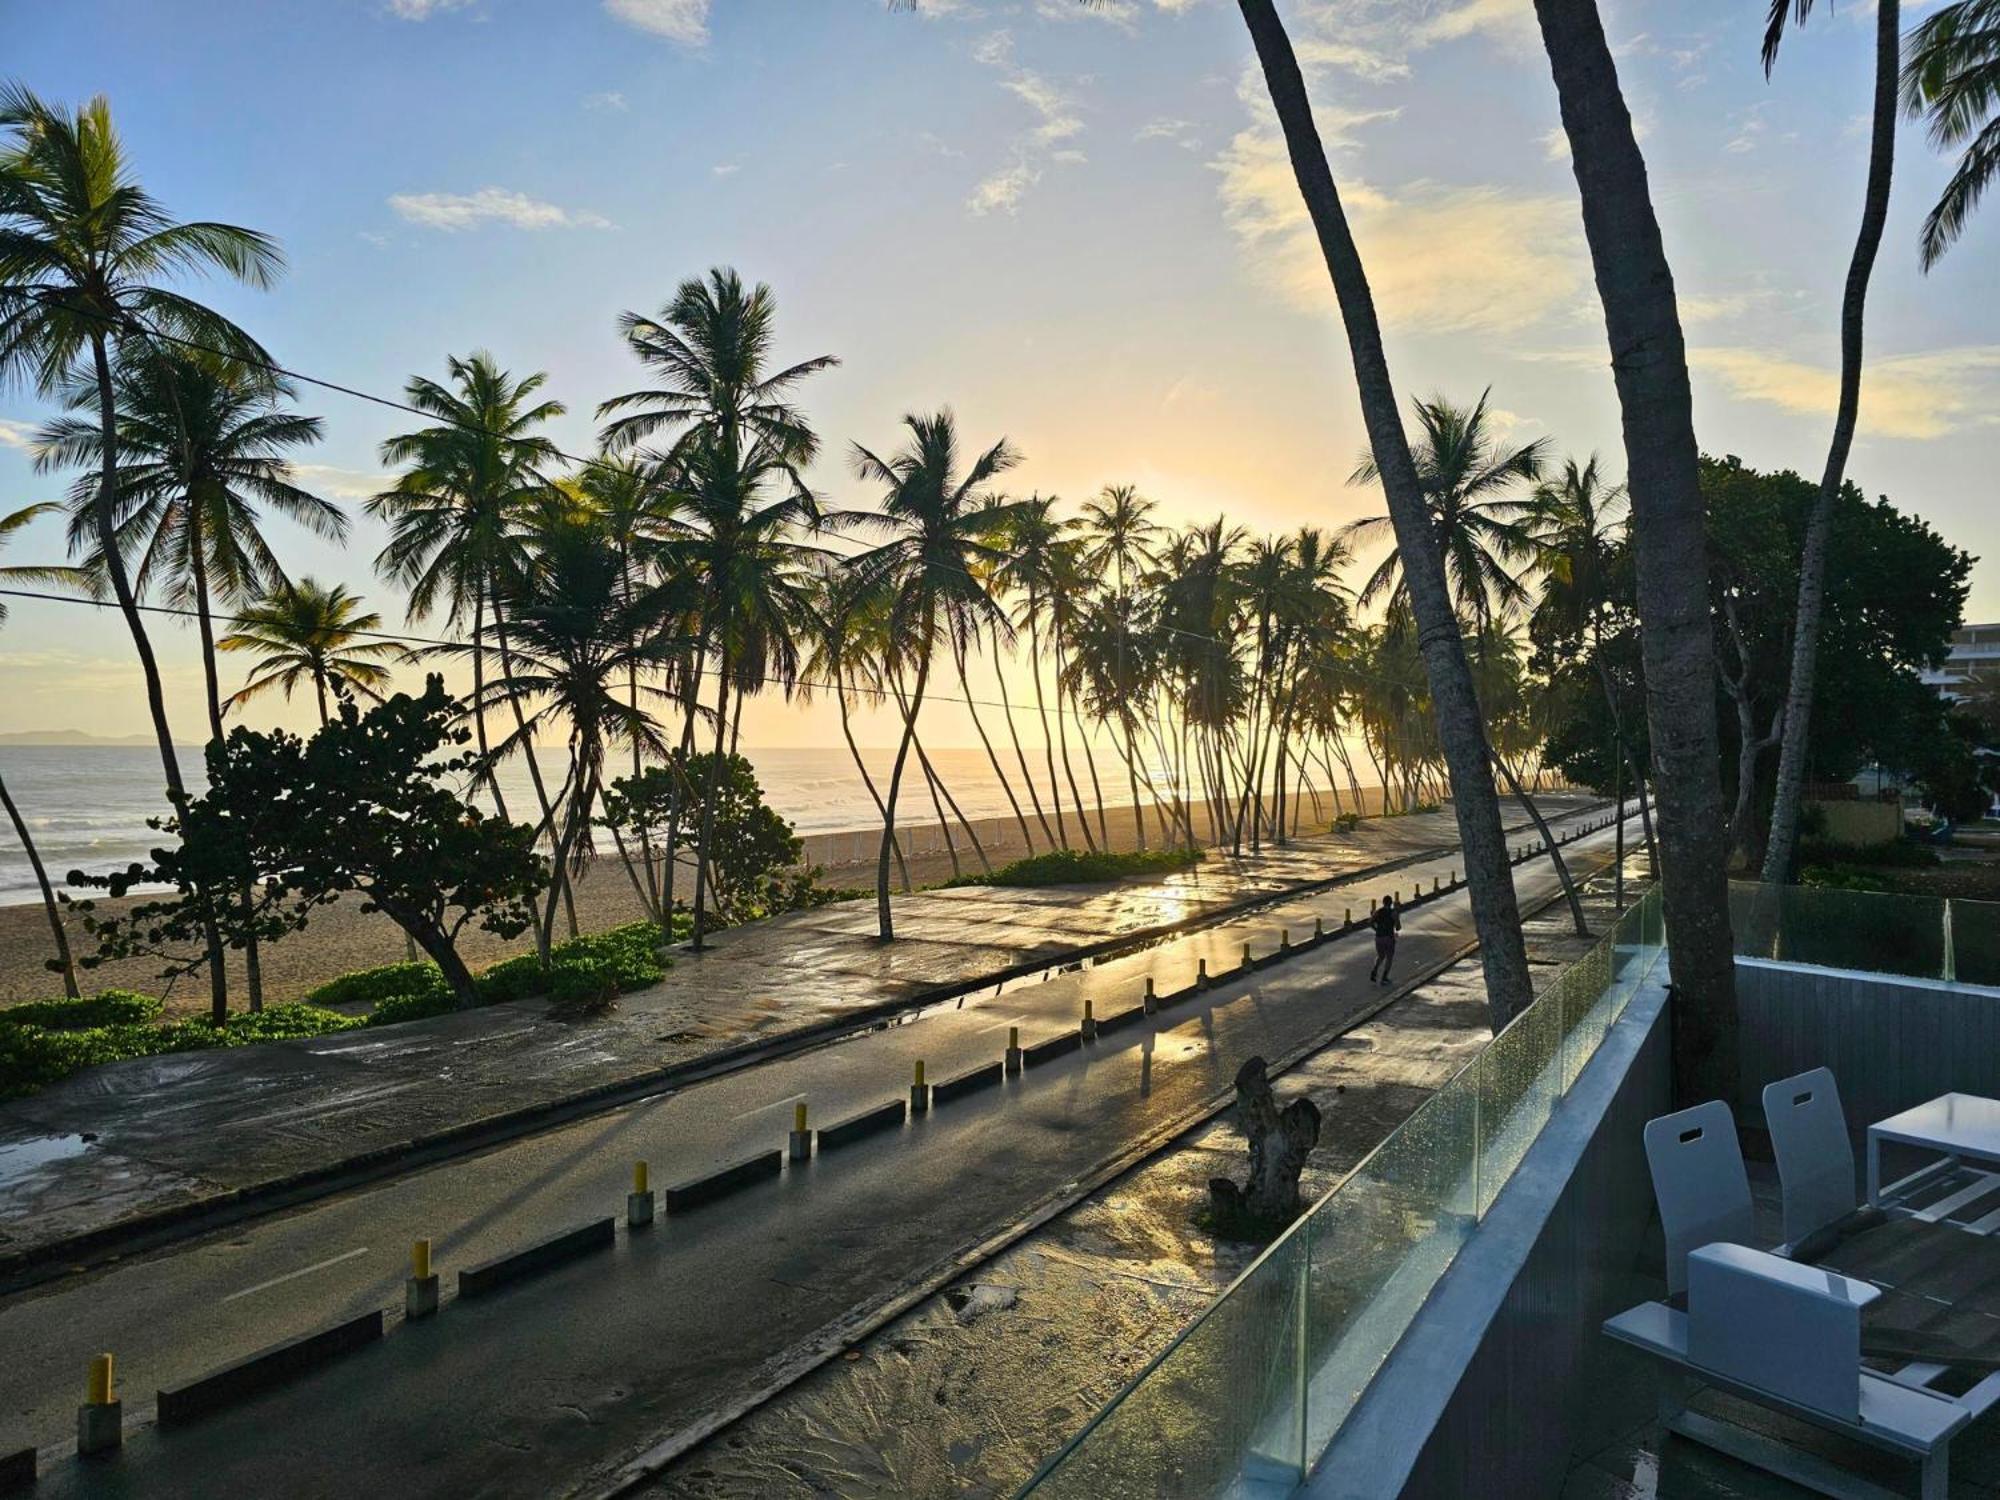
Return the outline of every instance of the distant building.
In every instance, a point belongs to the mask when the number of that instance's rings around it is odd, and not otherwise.
[[[1937,687],[1945,697],[1954,699],[1962,695],[1956,691],[1976,671],[2000,672],[2000,623],[1964,625],[1954,632],[1949,655],[1940,668],[1922,672],[1922,680]]]

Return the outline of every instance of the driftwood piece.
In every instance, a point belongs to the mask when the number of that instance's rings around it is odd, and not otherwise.
[[[1299,1178],[1319,1135],[1322,1114],[1309,1098],[1297,1098],[1281,1110],[1277,1105],[1262,1057],[1251,1057],[1240,1069],[1235,1080],[1237,1112],[1249,1141],[1249,1180],[1241,1186],[1229,1178],[1211,1178],[1209,1189],[1214,1231],[1230,1238],[1269,1239],[1291,1223],[1301,1211]]]

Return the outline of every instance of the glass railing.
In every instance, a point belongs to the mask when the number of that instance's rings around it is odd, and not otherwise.
[[[1303,1480],[1639,987],[1665,954],[1658,889],[1622,914],[1614,929],[1585,958],[1567,968],[1472,1061],[1377,1146],[1345,1179],[1275,1242],[1020,1492],[1046,1500],[1185,1500],[1189,1497],[1287,1495]]]
[[[1839,889],[1740,882],[1730,887],[1731,922],[1738,956],[1806,965],[2000,987],[2000,903]]]

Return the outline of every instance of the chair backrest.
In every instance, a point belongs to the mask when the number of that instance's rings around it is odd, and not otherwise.
[[[1879,1295],[1877,1287],[1734,1244],[1714,1244],[1698,1248],[1689,1258],[1688,1353],[1692,1365],[1850,1424],[1859,1423],[1861,1307]]]
[[[1811,1234],[1854,1211],[1857,1201],[1854,1155],[1834,1075],[1824,1067],[1766,1085],[1761,1099],[1781,1182],[1785,1242],[1794,1247]]]
[[[1670,1296],[1682,1294],[1687,1288],[1687,1257],[1692,1250],[1717,1241],[1750,1245],[1754,1236],[1754,1212],[1747,1177],[1732,1114],[1724,1102],[1713,1101],[1649,1121],[1644,1128],[1644,1144],[1665,1235],[1667,1285]]]

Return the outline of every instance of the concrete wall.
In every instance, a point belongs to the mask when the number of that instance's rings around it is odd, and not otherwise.
[[[1540,1496],[1556,1494],[1567,1466],[1581,1372],[1604,1319],[1616,1312],[1652,1217],[1652,1194],[1642,1146],[1642,1124],[1669,1107],[1668,1008],[1662,973],[1634,1000],[1382,1368],[1303,1488],[1315,1500],[1387,1500],[1391,1497]]]
[[[1865,847],[1901,838],[1904,824],[1901,803],[1870,800],[1844,800],[1840,801],[1816,801],[1808,804],[1824,817],[1825,839],[1833,843],[1850,846]]]
[[[1851,1131],[1952,1090],[2000,1098],[2000,989],[1739,958],[1737,966],[1741,1045],[1737,1114],[1744,1124],[1761,1121],[1761,1089],[1769,1082],[1823,1065],[1835,1072]]]

